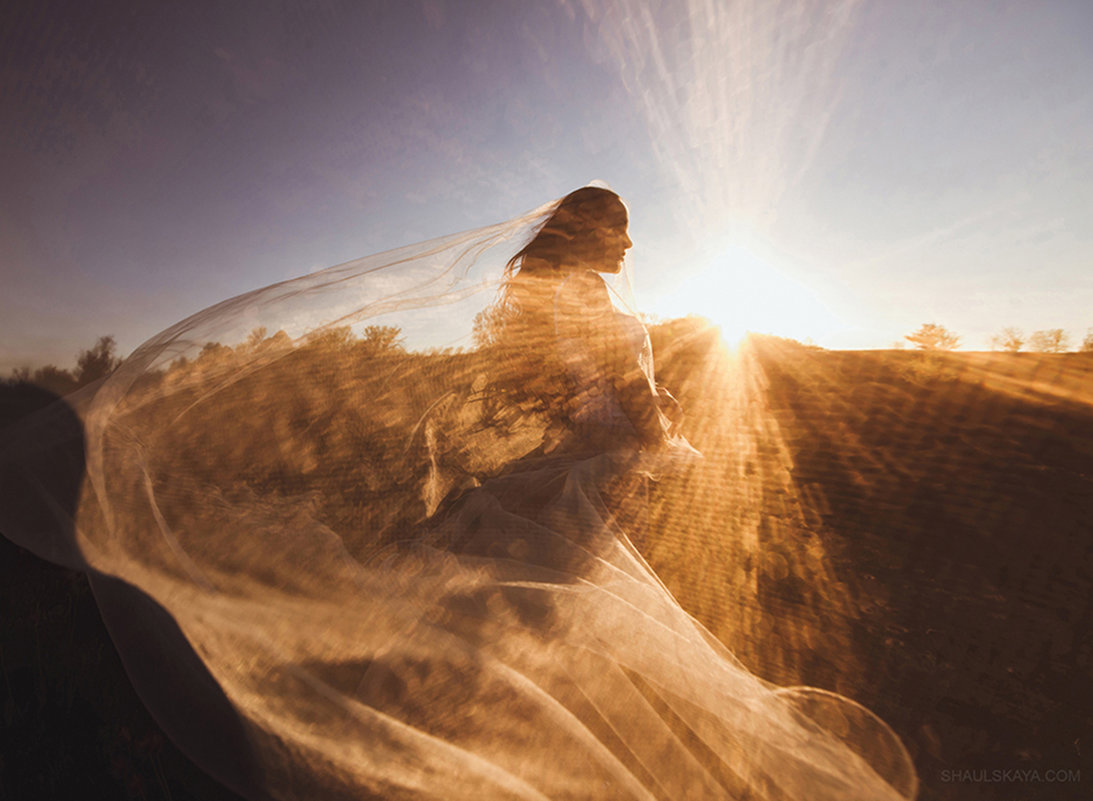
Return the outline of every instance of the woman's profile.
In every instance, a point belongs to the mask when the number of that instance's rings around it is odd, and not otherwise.
[[[633,316],[616,310],[601,274],[618,274],[632,242],[628,235],[628,212],[621,198],[609,189],[589,185],[566,195],[533,238],[508,261],[502,304],[505,312],[498,336],[505,337],[527,360],[531,353],[538,359],[535,386],[565,425],[565,442],[545,442],[545,452],[560,448],[656,447],[668,441],[672,419],[679,417],[680,409],[668,391],[656,385],[651,347],[644,326]]]

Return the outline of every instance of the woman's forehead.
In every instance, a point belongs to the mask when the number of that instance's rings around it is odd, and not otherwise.
[[[626,207],[620,199],[604,210],[603,222],[608,225],[613,226],[626,226],[628,223],[628,211]]]

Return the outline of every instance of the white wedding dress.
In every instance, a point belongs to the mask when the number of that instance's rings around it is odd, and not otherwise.
[[[633,546],[613,504],[620,487],[680,469],[701,458],[679,437],[645,447],[586,335],[575,333],[573,285],[557,288],[552,349],[572,387],[564,432],[526,395],[504,389],[521,382],[489,346],[469,347],[474,316],[492,303],[505,261],[550,213],[550,205],[514,221],[344,265],[232,299],[181,322],[142,346],[78,413],[87,433],[86,479],[74,514],[55,504],[52,525],[0,520],[0,530],[41,556],[88,571],[108,626],[140,695],[178,745],[221,781],[249,798],[517,799],[912,798],[917,784],[906,752],[886,725],[848,699],[814,689],[773,687],[748,670],[676,602]],[[636,318],[619,314],[623,357],[656,394],[648,338]],[[37,446],[30,427],[5,435],[0,457],[11,464]]]

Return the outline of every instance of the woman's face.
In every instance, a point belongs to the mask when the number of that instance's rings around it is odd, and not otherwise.
[[[600,228],[596,233],[597,241],[592,265],[595,270],[602,273],[617,274],[621,269],[626,252],[633,244],[628,235],[628,222],[624,216],[621,221],[613,225]]]

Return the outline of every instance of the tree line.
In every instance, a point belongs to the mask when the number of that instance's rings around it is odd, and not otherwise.
[[[1060,328],[1038,330],[1026,335],[1019,327],[1007,326],[998,333],[992,336],[990,342],[992,350],[1016,353],[1026,350],[1039,353],[1063,353],[1072,351],[1072,341],[1068,332]],[[944,326],[934,323],[925,323],[914,332],[903,338],[920,350],[953,350],[959,347],[961,337]],[[1093,352],[1093,329],[1089,329],[1077,350],[1088,353]]]
[[[66,369],[50,364],[38,368],[24,367],[15,368],[7,379],[0,379],[0,383],[31,383],[59,396],[63,396],[110,374],[121,364],[122,358],[118,355],[116,341],[112,335],[99,336],[93,346],[77,353],[75,369]],[[1074,350],[1093,354],[1093,327],[1089,330],[1076,349],[1068,332],[1059,328],[1038,330],[1026,335],[1019,327],[1007,326],[990,338],[991,350],[1015,353],[1023,351],[1039,353],[1062,353]],[[920,350],[954,350],[960,347],[961,336],[942,325],[935,323],[926,323],[902,338]],[[394,328],[373,326],[365,330],[364,340],[372,345],[381,344],[387,346],[396,345],[400,331]],[[476,321],[476,339],[480,338],[484,321]],[[260,340],[264,339],[265,330],[251,333]],[[487,340],[475,342],[481,347],[489,344]],[[224,347],[211,342],[206,348]]]
[[[100,336],[92,347],[78,352],[75,369],[64,369],[51,364],[33,369],[29,367],[20,367],[13,370],[6,382],[11,384],[24,383],[31,383],[57,395],[62,396],[111,374],[122,363],[122,358],[118,356],[116,342],[112,335]]]

